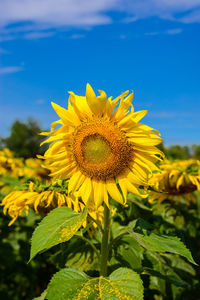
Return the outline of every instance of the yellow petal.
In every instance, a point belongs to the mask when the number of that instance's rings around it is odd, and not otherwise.
[[[92,191],[92,187],[91,180],[89,177],[85,177],[85,180],[81,186],[78,192],[78,194],[82,199],[85,204],[86,206],[87,204]]]
[[[163,141],[162,139],[158,137],[156,138],[145,137],[139,138],[135,137],[133,138],[129,138],[128,140],[134,144],[139,145],[154,146],[159,144]]]
[[[123,204],[123,199],[121,194],[118,189],[116,185],[116,182],[113,180],[110,180],[106,181],[106,188],[111,197],[112,198],[118,202],[122,204]]]
[[[85,176],[83,176],[83,174],[79,171],[77,172],[70,178],[69,183],[68,189],[68,193],[72,192],[70,191],[78,190],[78,189],[83,182],[85,178]]]
[[[105,94],[100,93],[102,94],[97,98],[92,88],[89,84],[87,84],[86,89],[86,99],[89,106],[92,112],[96,115],[102,114],[104,112],[106,105],[106,101]]]
[[[100,182],[92,180],[93,189],[94,193],[94,200],[96,208],[97,210],[98,208],[102,203],[104,200],[104,195],[103,184]]]
[[[71,115],[67,110],[53,102],[51,102],[52,105],[54,109],[61,119],[63,123],[69,125],[69,126],[73,126],[77,124],[74,124],[74,120]]]
[[[137,123],[138,122],[147,114],[148,110],[142,110],[144,111],[139,111],[132,114],[132,119],[135,120],[133,121]]]
[[[118,176],[117,178],[118,182],[123,194],[125,201],[126,203],[127,195],[127,188],[126,181],[127,183],[127,178],[124,178],[121,176],[122,177]]]

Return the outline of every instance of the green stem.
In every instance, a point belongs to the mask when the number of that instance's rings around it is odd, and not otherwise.
[[[100,276],[102,276],[106,277],[107,273],[107,265],[109,250],[108,244],[110,228],[110,211],[106,204],[104,204],[104,223],[102,239],[101,248],[100,266]]]

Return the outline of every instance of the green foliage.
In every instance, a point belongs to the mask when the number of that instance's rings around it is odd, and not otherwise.
[[[191,158],[200,159],[200,145],[197,145],[195,144],[191,146],[185,146],[175,145],[169,146],[167,147],[162,144],[161,144],[157,147],[162,151],[163,151],[167,158],[170,159],[186,159]]]
[[[35,300],[45,300],[46,298],[47,291],[45,290],[39,297],[32,299]]]
[[[200,145],[193,144],[192,146],[193,156],[195,158],[200,160]]]
[[[29,259],[30,247],[30,241],[33,229],[38,221],[41,220],[41,216],[37,215],[30,211],[28,218],[19,218],[11,227],[8,227],[9,218],[3,215],[1,210],[0,215],[0,255],[1,259],[0,268],[0,299],[4,300],[24,300],[31,299],[40,294],[46,288],[47,284],[51,277],[57,270],[54,263],[49,261],[49,254],[46,253],[38,257],[38,259],[27,264],[27,260]]]
[[[151,251],[162,252],[167,252],[171,253],[178,254],[184,257],[189,261],[195,264],[195,261],[194,261],[190,252],[186,247],[180,240],[180,239],[174,236],[161,235],[159,234],[152,233],[146,230],[144,230],[140,233],[129,230],[131,237],[135,239],[139,244],[147,250]]]
[[[46,250],[58,244],[69,240],[78,230],[81,226],[85,220],[87,215],[87,211],[85,208],[82,213],[78,213],[67,207],[61,207],[55,209],[48,214],[41,222],[35,230],[33,234],[32,239],[31,251],[30,260],[38,253]]]
[[[40,144],[44,139],[45,138],[41,136],[38,134],[42,131],[37,121],[35,121],[31,119],[30,119],[25,123],[18,121],[18,120],[13,123],[10,130],[10,136],[6,138],[2,138],[1,141],[1,147],[6,147],[8,148],[15,153],[16,157],[22,157],[27,158],[32,157],[36,157],[37,154],[41,154],[45,151],[45,147],[40,148]]]
[[[184,245],[185,243],[191,250],[196,262],[199,263],[200,235],[200,209],[198,209],[200,202],[200,197],[197,197],[197,205],[191,202],[190,208],[181,201],[177,204],[171,201],[162,203],[158,209],[157,202],[152,210],[147,211],[146,207],[151,207],[147,199],[140,199],[141,205],[138,204],[139,198],[129,194],[128,207],[124,208],[117,204],[117,212],[114,217],[114,223],[112,227],[112,240],[113,248],[112,257],[109,267],[110,271],[120,266],[125,266],[134,270],[140,273],[143,280],[145,289],[144,296],[145,300],[159,299],[160,300],[179,300],[186,299],[197,300],[200,292],[198,284],[199,280],[200,269],[198,265],[193,265],[185,259],[193,260],[189,251]],[[163,249],[154,249],[154,242],[151,237],[157,238],[161,236],[167,236],[166,245],[160,243],[162,239],[159,242],[159,247],[167,246],[167,248]],[[170,248],[178,241],[178,248],[182,254],[187,256],[186,259],[176,254],[177,249],[168,249],[168,238],[172,238]],[[137,239],[132,237],[132,232],[137,235]],[[146,237],[150,237],[150,242],[146,241]],[[142,244],[137,241],[138,235]],[[128,228],[129,235],[127,235],[126,228]],[[138,199],[132,202],[132,198]],[[143,215],[143,219],[139,218]],[[180,242],[180,238],[184,243]],[[167,252],[160,252],[162,250]],[[174,253],[168,252],[169,250]]]
[[[135,272],[129,269],[125,268],[120,268],[115,271],[107,278],[100,277],[98,278],[92,278],[87,275],[83,272],[79,270],[71,268],[67,268],[60,271],[54,275],[47,289],[47,296],[46,296],[48,300],[57,300],[59,295],[59,300],[76,299],[81,299],[79,300],[87,299],[94,300],[98,298],[103,300],[110,299],[116,300],[119,299],[128,299],[143,300],[143,285],[139,275]]]

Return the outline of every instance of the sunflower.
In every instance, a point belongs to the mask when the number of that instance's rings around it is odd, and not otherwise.
[[[49,170],[46,168],[42,166],[42,162],[40,159],[34,158],[30,158],[26,159],[24,164],[23,171],[23,176],[25,176],[29,178],[33,178],[39,180],[49,179],[48,174],[49,174]]]
[[[151,197],[149,201],[152,203],[157,199],[159,203],[167,199],[174,200],[176,197],[179,201],[183,197],[188,204],[191,199],[194,203],[195,199],[192,193],[197,190],[200,190],[200,161],[192,159],[188,160],[176,161],[172,163],[170,161],[166,160],[160,165],[161,173],[155,173],[150,180],[150,184],[159,192],[151,191]]]
[[[22,173],[23,163],[23,159],[21,158],[15,158],[13,153],[7,148],[2,148],[4,149],[0,150],[0,176],[9,175],[10,177],[10,175],[15,177],[22,176],[21,171]]]
[[[73,197],[69,197],[64,190],[64,186],[60,186],[56,183],[54,184],[48,183],[42,186],[36,184],[30,181],[28,189],[23,190],[13,191],[5,197],[0,205],[4,207],[2,212],[6,215],[8,212],[12,219],[9,224],[9,226],[13,224],[19,216],[28,215],[30,209],[34,210],[37,213],[46,214],[55,208],[66,206],[72,209],[77,212],[81,212],[85,206],[78,198]],[[95,220],[102,224],[104,207],[100,206],[97,210],[88,212],[91,217]],[[90,220],[88,218],[83,224],[84,228]],[[93,228],[96,228],[96,223],[92,223]]]
[[[8,213],[12,218],[11,223],[10,221],[9,226],[12,225],[19,216],[23,216],[24,214],[28,215],[29,209],[33,209],[37,213],[41,213],[45,214],[56,207],[67,206],[71,208],[73,206],[74,211],[80,211],[83,207],[78,206],[75,201],[74,201],[64,193],[59,192],[51,190],[38,191],[36,187],[33,182],[30,182],[28,190],[24,190],[14,191],[8,194],[2,201],[1,206],[4,206],[3,210],[4,214]]]
[[[109,208],[109,196],[120,203],[125,205],[127,197],[127,191],[137,195],[144,196],[138,187],[147,185],[149,176],[156,169],[155,162],[163,156],[163,152],[154,147],[162,141],[159,132],[144,124],[138,123],[147,113],[147,110],[135,112],[132,103],[133,93],[125,92],[113,100],[112,97],[107,98],[106,93],[100,90],[100,95],[96,96],[91,86],[87,83],[86,92],[86,96],[77,96],[73,92],[69,92],[68,111],[55,103],[51,103],[60,119],[52,124],[50,133],[43,132],[42,135],[51,136],[44,143],[48,143],[52,142],[43,157],[46,161],[46,165],[51,172],[50,176],[56,179],[67,179],[69,183],[68,192],[77,194],[76,196],[81,197],[84,203],[89,209],[94,210],[98,208],[104,201]],[[55,129],[59,123],[60,127]]]

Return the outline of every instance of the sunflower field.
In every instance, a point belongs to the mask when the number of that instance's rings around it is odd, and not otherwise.
[[[51,103],[59,118],[51,126],[50,131],[39,133],[46,138],[40,145],[48,144],[44,154],[38,153],[37,157],[19,157],[15,152],[6,147],[0,148],[0,230],[1,234],[0,249],[1,255],[0,274],[0,299],[16,300],[101,299],[171,300],[175,299],[198,300],[200,293],[199,280],[200,268],[200,161],[192,157],[176,158],[177,150],[171,155],[162,151],[162,138],[158,131],[140,122],[148,111],[135,111],[132,102],[133,94],[127,91],[116,98],[108,97],[104,91],[99,91],[99,97],[95,94],[91,86],[87,84],[85,96],[77,96],[71,91],[67,108]]]

